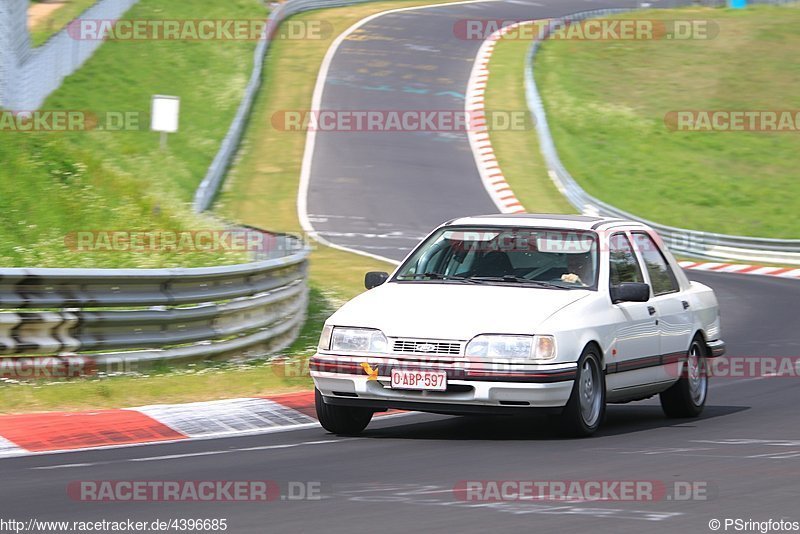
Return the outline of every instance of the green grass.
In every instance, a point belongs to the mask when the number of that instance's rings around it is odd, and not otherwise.
[[[539,148],[538,137],[528,111],[525,95],[524,78],[525,58],[530,42],[526,40],[499,40],[496,45],[490,60],[489,67],[490,74],[485,94],[485,108],[489,117],[492,112],[522,112],[526,117],[525,130],[511,129],[496,129],[490,131],[490,138],[494,151],[504,175],[517,197],[528,212],[561,213],[572,213],[576,211],[558,191],[548,176],[547,168]]]
[[[270,127],[270,118],[276,109],[308,109],[320,63],[335,36],[363,17],[387,9],[432,3],[423,0],[372,3],[303,14],[299,18],[324,20],[333,24],[334,34],[323,40],[273,41],[265,66],[264,81],[239,156],[226,183],[218,212],[230,219],[276,231],[300,231],[295,206],[305,134],[277,132]],[[146,376],[123,376],[62,381],[50,384],[37,383],[13,384],[0,388],[0,409],[7,412],[25,412],[120,407],[166,402],[183,402],[258,395],[312,387],[308,376],[283,376],[282,367],[269,361],[256,361],[245,365],[205,364],[183,371],[159,370]],[[363,291],[363,274],[370,270],[391,270],[393,265],[326,247],[316,246],[312,253],[310,267],[310,302],[307,320],[298,339],[284,354],[295,362],[288,367],[293,370],[305,370],[303,362],[314,351],[323,321],[345,301]]]
[[[69,0],[40,20],[30,28],[31,41],[34,46],[39,46],[45,42],[54,34],[58,32],[70,22],[77,17],[84,11],[93,5],[98,0]],[[31,2],[32,5],[40,2]]]
[[[746,10],[719,10],[692,8],[670,11],[649,11],[624,16],[661,19],[687,18],[710,19],[719,26],[719,35],[710,40],[674,41],[553,41],[545,43],[537,59],[536,78],[544,101],[553,135],[564,165],[590,194],[631,213],[665,224],[706,231],[779,238],[800,238],[796,220],[800,207],[800,168],[797,163],[800,144],[798,133],[712,132],[674,132],[665,127],[664,116],[674,110],[800,110],[800,64],[795,60],[800,44],[800,7],[749,6]]]
[[[136,42],[114,41],[106,42],[86,64],[49,97],[41,109],[88,111],[102,116],[105,112],[137,112],[144,115],[136,131],[32,133],[0,132],[0,213],[0,267],[145,267],[190,266],[235,263],[247,259],[242,253],[77,253],[70,250],[64,239],[72,232],[83,230],[161,230],[176,231],[217,228],[221,225],[210,216],[195,216],[189,204],[232,120],[252,68],[254,41],[156,41]],[[166,0],[143,0],[125,15],[133,19],[191,19],[202,13],[204,17],[226,19],[263,17],[266,12],[257,0],[195,0],[189,3]],[[180,132],[170,135],[167,150],[159,151],[159,134],[149,131],[149,113],[152,94],[167,94],[181,96]]]
[[[250,364],[189,367],[180,371],[156,372],[134,376],[122,376],[47,383],[35,383],[7,384],[0,387],[0,413],[21,413],[51,411],[69,411],[140,406],[151,404],[209,401],[230,398],[259,396],[290,391],[308,390],[310,381],[307,377],[292,378],[284,376],[283,366],[266,362],[257,362]]]

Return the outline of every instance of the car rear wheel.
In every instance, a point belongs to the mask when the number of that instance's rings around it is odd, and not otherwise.
[[[329,405],[325,404],[321,392],[315,388],[315,405],[317,416],[323,428],[332,433],[344,435],[355,435],[361,433],[368,425],[373,415],[373,411],[369,409],[352,407]]]
[[[697,417],[703,411],[707,397],[708,379],[706,363],[706,347],[700,338],[695,338],[692,343],[687,354],[687,358],[681,378],[672,386],[660,394],[662,408],[667,417],[678,418]]]
[[[601,369],[600,359],[596,347],[590,346],[585,349],[578,362],[578,369],[576,378],[569,401],[561,415],[555,420],[560,432],[564,435],[574,437],[584,437],[592,435],[599,427],[605,415],[606,401],[605,377]]]

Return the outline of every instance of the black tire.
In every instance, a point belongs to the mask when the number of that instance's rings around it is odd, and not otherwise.
[[[606,397],[605,376],[602,370],[598,350],[595,346],[590,345],[585,348],[578,361],[578,370],[569,401],[560,415],[553,418],[560,434],[569,437],[587,437],[592,435],[600,426],[605,417],[606,403]]]
[[[706,403],[708,384],[708,377],[706,361],[707,349],[702,339],[698,336],[694,338],[687,353],[687,359],[680,378],[674,385],[660,394],[660,402],[665,415],[670,418],[691,418],[699,416],[702,412]]]
[[[373,415],[373,410],[362,408],[328,405],[324,403],[322,395],[315,387],[315,405],[317,416],[323,428],[332,433],[343,435],[356,435],[360,433],[367,427]]]

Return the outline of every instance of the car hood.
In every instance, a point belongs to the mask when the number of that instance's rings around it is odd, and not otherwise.
[[[376,328],[381,330],[389,337],[466,340],[483,333],[504,334],[534,334],[539,324],[564,307],[591,294],[589,290],[567,290],[491,285],[472,285],[453,283],[386,283],[356,297],[341,308],[326,322],[331,325]]]

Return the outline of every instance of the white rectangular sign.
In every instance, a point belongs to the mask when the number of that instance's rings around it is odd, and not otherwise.
[[[156,131],[170,133],[178,132],[180,103],[180,98],[174,96],[154,95],[152,99],[151,130]]]

